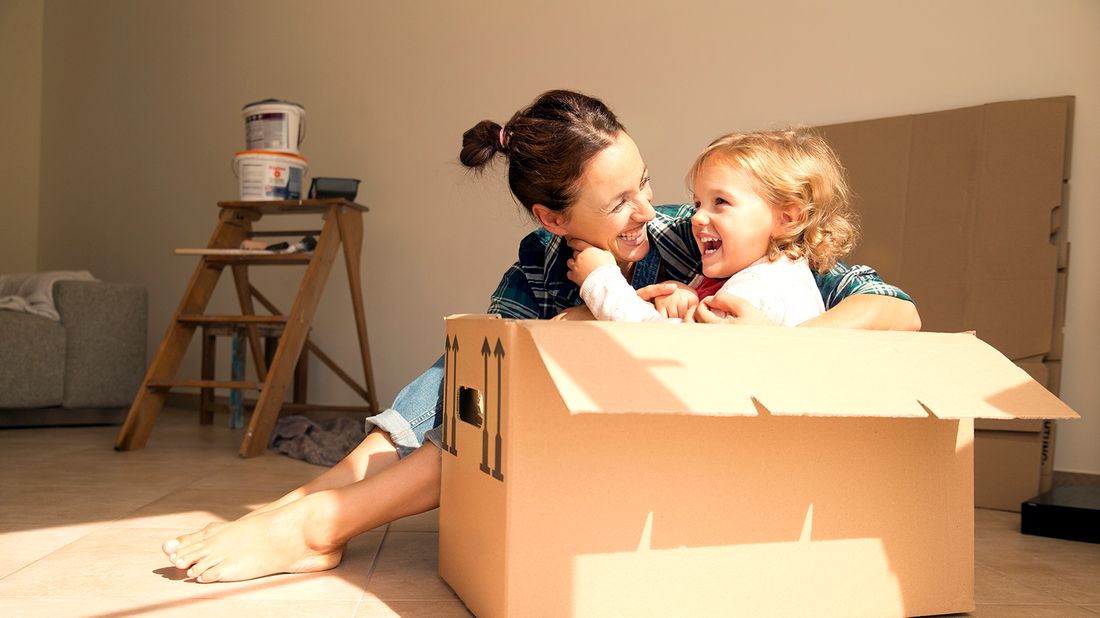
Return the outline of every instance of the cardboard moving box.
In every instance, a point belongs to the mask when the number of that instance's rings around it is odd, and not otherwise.
[[[500,320],[487,316],[448,317],[440,537],[440,573],[477,616],[738,615],[889,616],[937,614],[973,610],[973,418],[1072,418],[1077,415],[1004,356],[971,334],[907,333],[841,330]]]

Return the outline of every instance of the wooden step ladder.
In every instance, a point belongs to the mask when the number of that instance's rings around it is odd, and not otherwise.
[[[344,199],[250,202],[220,202],[221,215],[206,250],[197,251],[199,261],[115,443],[116,450],[140,449],[145,445],[170,389],[180,387],[250,389],[260,392],[239,452],[243,458],[261,454],[268,444],[297,362],[305,347],[331,368],[365,400],[364,415],[380,413],[373,379],[360,278],[362,215],[368,208]],[[360,387],[308,338],[310,325],[333,262],[342,244],[366,386]],[[245,330],[259,381],[177,380],[176,375],[195,330],[205,325],[240,324]],[[307,266],[289,314],[283,315],[249,283],[248,267],[295,264]],[[269,254],[236,251],[244,240],[264,236],[294,237],[309,234],[317,236],[317,244],[312,253]],[[224,268],[230,267],[241,310],[241,315],[208,315],[204,313]],[[269,231],[252,229],[264,215],[321,214],[323,221],[321,230]],[[280,324],[284,328],[269,368],[266,364],[258,325]],[[272,315],[256,315],[253,300],[264,306]]]

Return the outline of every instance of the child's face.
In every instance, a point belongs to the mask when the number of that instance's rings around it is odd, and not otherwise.
[[[783,226],[780,209],[774,209],[758,194],[753,177],[739,168],[721,161],[708,161],[698,172],[694,181],[694,193],[697,212],[692,218],[693,233],[702,254],[703,273],[710,278],[724,278],[732,276],[766,255],[770,240]]]

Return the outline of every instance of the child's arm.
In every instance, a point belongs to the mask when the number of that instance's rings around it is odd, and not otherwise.
[[[694,289],[682,283],[670,280],[663,283],[650,285],[637,290],[637,295],[642,299],[653,303],[657,310],[662,316],[681,319],[685,321],[692,321],[696,308],[699,304],[699,297]]]
[[[580,295],[596,319],[606,321],[647,322],[654,321],[669,321],[667,317],[661,315],[653,305],[640,298],[622,274],[611,253],[597,248],[579,239],[569,240],[569,246],[575,250],[574,258],[566,262],[570,270],[567,275],[570,280],[580,286]]]

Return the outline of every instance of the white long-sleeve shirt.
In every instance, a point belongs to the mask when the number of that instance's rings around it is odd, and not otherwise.
[[[775,324],[787,326],[795,326],[826,311],[819,290],[806,259],[794,260],[782,256],[773,262],[763,258],[735,274],[726,281],[720,290],[741,297],[760,310]],[[680,320],[661,316],[651,303],[641,300],[616,266],[604,266],[592,272],[581,287],[580,295],[597,319],[634,322],[666,322]]]

